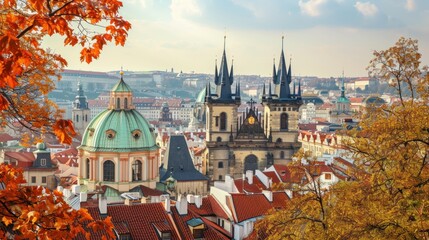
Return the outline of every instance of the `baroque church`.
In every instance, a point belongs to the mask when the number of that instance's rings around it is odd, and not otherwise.
[[[99,183],[115,189],[121,192],[125,192],[137,186],[143,185],[154,189],[159,176],[158,167],[160,162],[158,148],[155,141],[154,130],[147,121],[135,108],[133,101],[133,96],[131,88],[123,79],[123,74],[121,71],[121,78],[111,91],[108,108],[94,117],[88,125],[83,135],[81,144],[78,148],[79,164],[79,171],[78,176],[81,184],[87,185],[88,191],[94,191]]]
[[[241,104],[240,83],[234,83],[233,65],[228,69],[225,45],[219,70],[216,63],[214,81],[216,90],[212,94],[209,82],[205,91],[206,144],[205,160],[208,165],[207,174],[211,180],[223,180],[226,174],[234,178],[241,178],[247,170],[262,170],[274,164],[285,164],[291,161],[293,154],[300,149],[301,145],[298,141],[298,132],[299,108],[302,104],[301,92],[299,83],[297,91],[294,83],[291,87],[292,79],[291,63],[287,69],[282,45],[279,65],[277,69],[274,62],[272,83],[268,83],[268,93],[264,86],[261,102],[265,110],[261,115],[255,106],[256,101],[250,100],[248,110],[242,114],[238,114],[238,108]]]

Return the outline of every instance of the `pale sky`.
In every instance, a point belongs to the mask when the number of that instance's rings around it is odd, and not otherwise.
[[[123,0],[124,6],[120,13],[133,24],[124,47],[115,47],[111,44],[103,50],[101,57],[90,64],[80,63],[78,47],[63,47],[62,42],[57,39],[46,39],[45,44],[64,56],[69,63],[68,69],[100,71],[118,70],[122,65],[124,70],[137,71],[164,70],[174,68],[174,72],[214,73],[215,58],[220,61],[223,49],[224,34],[226,37],[226,51],[229,65],[234,58],[234,73],[238,74],[271,76],[274,57],[277,65],[281,50],[281,39],[284,34],[284,48],[287,59],[292,58],[292,71],[295,76],[339,77],[344,72],[346,77],[367,76],[366,67],[372,57],[372,51],[386,49],[394,44],[400,36],[418,39],[423,64],[429,65],[429,0],[256,0]]]

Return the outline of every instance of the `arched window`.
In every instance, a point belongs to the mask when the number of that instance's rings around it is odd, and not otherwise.
[[[79,122],[79,115],[76,115],[76,122]]]
[[[114,182],[115,180],[115,164],[110,160],[108,160],[103,163],[103,181]]]
[[[136,160],[132,165],[132,180],[135,181],[141,181],[142,179],[142,162],[140,160]]]
[[[279,137],[276,141],[277,143],[281,143],[282,141],[281,137],[280,139]]]
[[[221,137],[217,137],[216,141],[219,142],[223,141],[222,140],[222,138]]]
[[[120,107],[120,98],[117,98],[116,108],[119,109]]]
[[[282,130],[288,130],[288,114],[286,113],[282,113],[280,119],[281,119],[280,128]]]
[[[285,153],[286,152],[282,151],[280,153],[280,158],[283,159],[285,158]]]
[[[218,162],[218,168],[223,168],[223,162]]]
[[[128,107],[128,100],[126,97],[124,100],[124,109],[127,109]]]
[[[88,178],[89,180],[90,176],[90,159],[86,159],[86,178]]]
[[[226,130],[227,116],[225,112],[222,112],[220,115],[220,130]]]
[[[258,158],[253,154],[247,155],[244,161],[244,172],[245,174],[247,170],[252,170],[254,173],[257,168],[258,170]]]
[[[88,115],[86,113],[85,118],[85,122],[88,122]]]

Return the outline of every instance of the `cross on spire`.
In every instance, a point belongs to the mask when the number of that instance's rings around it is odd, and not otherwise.
[[[257,103],[252,99],[254,98],[251,98],[249,102],[246,103],[250,104],[250,108],[253,109],[253,104]]]

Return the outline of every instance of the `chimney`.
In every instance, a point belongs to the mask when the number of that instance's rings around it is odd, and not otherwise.
[[[87,192],[80,192],[80,202],[86,202],[87,200]]]
[[[194,204],[195,202],[195,200],[194,195],[190,194],[189,194],[185,197],[187,197],[187,200],[189,204]]]
[[[164,200],[164,207],[166,211],[166,212],[170,213],[171,211],[171,207],[170,203],[171,204],[169,196],[168,198],[167,196]]]
[[[286,189],[285,191],[289,198],[292,199],[293,195],[293,193],[291,189]]]
[[[99,198],[99,205],[98,203],[99,210],[101,215],[107,215],[107,197],[103,196]]]
[[[200,208],[202,205],[202,196],[200,195],[195,195],[194,200],[195,198],[195,204],[197,208]]]
[[[188,213],[188,203],[186,197],[179,195],[178,200],[176,202],[176,208],[180,216],[181,215],[187,215]]]
[[[273,195],[272,191],[267,190],[263,190],[262,192],[270,203],[271,202],[273,201]]]
[[[141,199],[141,203],[144,203],[142,204],[147,203],[147,201],[146,197],[143,196]]]
[[[128,198],[126,198],[124,204],[129,206],[133,204],[132,203],[130,199]]]
[[[253,170],[247,170],[246,173],[246,177],[248,181],[248,184],[251,184],[249,185],[253,184]]]
[[[79,194],[80,192],[80,185],[73,185],[72,188],[72,193],[75,194]]]

